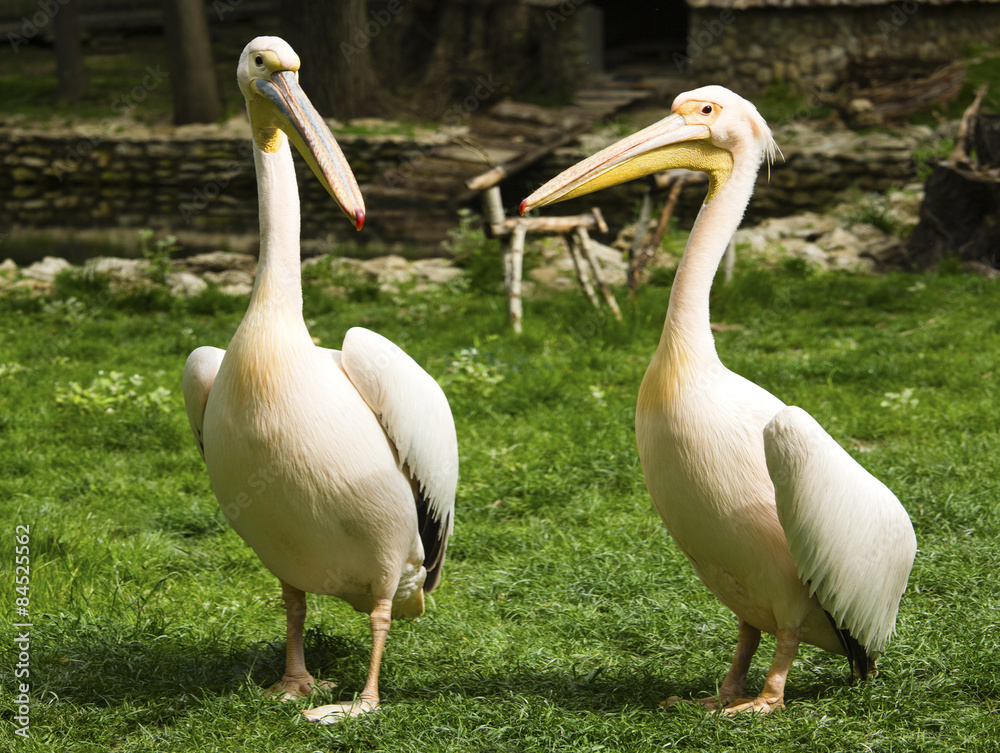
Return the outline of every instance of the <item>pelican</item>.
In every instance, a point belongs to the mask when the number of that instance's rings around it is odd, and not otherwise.
[[[335,596],[369,616],[372,645],[367,681],[354,702],[322,706],[302,712],[311,720],[330,723],[379,708],[378,673],[391,618],[421,616],[425,594],[438,584],[452,527],[458,462],[455,428],[447,399],[438,384],[397,346],[374,332],[354,327],[345,334],[342,352],[315,346],[303,318],[299,239],[300,219],[296,179],[289,142],[294,143],[316,175],[359,231],[365,219],[363,200],[355,178],[334,138],[298,84],[299,58],[285,41],[275,37],[259,37],[248,44],[239,59],[238,80],[249,114],[258,187],[261,238],[258,271],[248,309],[227,350],[202,346],[190,354],[183,373],[183,391],[189,420],[215,494],[230,524],[281,582],[287,635],[285,675],[270,690],[286,698],[298,698],[324,686],[305,669],[302,642],[307,592]]]
[[[801,408],[787,406],[762,388],[723,367],[710,330],[709,297],[714,274],[749,202],[761,163],[774,157],[776,146],[768,127],[753,105],[722,86],[707,86],[677,96],[670,116],[578,163],[544,185],[521,203],[522,212],[655,172],[680,167],[706,172],[710,185],[677,271],[659,344],[640,386],[636,411],[637,444],[648,491],[665,525],[703,583],[738,617],[738,639],[732,664],[716,696],[701,701],[708,710],[769,712],[783,706],[786,677],[802,641],[848,657],[852,670],[864,680],[891,635],[917,546],[909,516],[891,491],[869,474]],[[755,697],[746,696],[746,675],[763,631],[775,635],[777,648],[762,691]]]

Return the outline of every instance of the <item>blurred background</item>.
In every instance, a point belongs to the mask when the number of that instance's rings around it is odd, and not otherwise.
[[[339,2],[261,0],[5,0],[0,7],[0,156],[6,168],[0,174],[0,254],[23,264],[53,251],[74,261],[110,249],[134,255],[140,229],[173,234],[180,254],[218,248],[255,253],[256,193],[242,99],[235,82],[235,64],[245,43],[260,34],[284,36],[300,54],[302,87],[330,123],[362,185],[371,218],[361,235],[341,226],[337,209],[314,181],[301,181],[305,254],[328,251],[367,256],[390,251],[412,258],[448,254],[442,245],[465,212],[478,212],[486,173],[500,168],[504,208],[511,215],[524,194],[591,151],[665,115],[675,94],[705,83],[720,83],[752,99],[781,137],[784,156],[751,206],[751,220],[834,207],[848,191],[882,192],[914,185],[926,177],[926,158],[950,153],[961,114],[983,82],[998,78],[1000,3],[989,0],[923,3],[856,0],[350,0]],[[636,221],[645,187],[633,185],[602,195],[602,207],[613,234]],[[871,160],[858,159],[868,143],[848,136],[902,127],[895,152],[875,146]],[[692,221],[704,189],[690,185],[680,194],[674,221],[684,226]],[[985,93],[982,109],[996,111],[1000,89]],[[592,202],[582,200],[567,211],[588,211]]]

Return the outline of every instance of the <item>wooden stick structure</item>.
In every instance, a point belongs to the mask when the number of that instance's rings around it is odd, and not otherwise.
[[[609,229],[599,209],[593,208],[589,214],[559,217],[535,217],[507,218],[504,212],[499,186],[493,184],[482,193],[482,204],[487,232],[492,237],[510,236],[510,243],[505,245],[503,254],[505,285],[508,297],[508,314],[515,333],[522,333],[523,308],[521,286],[526,237],[528,233],[543,234],[556,234],[568,236],[568,244],[577,278],[584,293],[597,309],[601,304],[593,283],[617,320],[621,321],[621,313],[613,294],[606,282],[594,250],[601,245],[591,239],[588,230],[606,233]]]
[[[955,140],[955,145],[949,160],[954,164],[967,163],[969,158],[969,150],[968,145],[972,131],[972,126],[981,108],[982,102],[989,88],[989,83],[983,83],[978,90],[973,101],[963,113],[958,133]]]
[[[654,174],[651,178],[648,190],[645,195],[629,256],[628,287],[630,295],[638,289],[643,271],[648,263],[656,254],[677,204],[682,190],[687,185],[701,183],[707,181],[707,177],[702,173],[681,169],[677,169]],[[659,217],[656,227],[649,242],[645,242],[649,222],[651,218],[652,195],[668,191],[667,198]]]

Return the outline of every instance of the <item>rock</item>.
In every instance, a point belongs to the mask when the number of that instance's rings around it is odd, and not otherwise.
[[[31,278],[23,278],[13,282],[9,288],[21,291],[26,292],[30,295],[48,295],[52,290],[54,284],[50,281]]]
[[[567,276],[563,270],[558,270],[551,266],[545,266],[532,269],[527,276],[536,283],[546,288],[553,290],[566,290],[578,286],[576,280],[571,276]]]
[[[413,281],[415,275],[406,259],[397,255],[390,254],[385,256],[364,260],[360,265],[360,272],[371,280],[377,283],[382,291],[388,293],[395,293],[399,291],[399,286]]]
[[[63,271],[73,266],[64,258],[47,256],[40,261],[30,265],[22,271],[23,276],[44,282],[52,282]]]
[[[462,270],[455,267],[447,260],[431,258],[414,261],[411,266],[411,270],[418,276],[427,282],[433,284],[444,284],[462,276]]]
[[[874,105],[871,100],[864,98],[855,98],[850,101],[847,106],[847,112],[850,123],[856,128],[869,127],[881,125],[883,119],[874,112]]]
[[[992,280],[1000,278],[1000,270],[978,261],[966,261],[961,263],[960,267],[961,271],[977,274],[987,279]]]
[[[231,296],[249,296],[252,292],[252,284],[237,283],[224,285],[218,288],[219,292]]]
[[[197,295],[206,289],[208,285],[203,279],[192,273],[183,271],[168,274],[166,282],[170,287],[171,294],[176,297],[186,298]]]
[[[400,255],[391,254],[364,260],[360,265],[361,271],[373,279],[385,279],[403,276],[412,276],[409,271],[410,263]]]
[[[125,283],[147,278],[149,269],[148,261],[115,257],[94,257],[86,261],[83,266],[85,270],[99,274],[107,274],[114,282]]]
[[[248,294],[252,289],[254,281],[254,274],[246,270],[240,269],[227,269],[222,271],[210,272],[204,272],[201,276],[205,282],[214,284],[229,295],[239,295]]]
[[[12,259],[6,258],[0,264],[0,276],[3,276],[9,279],[15,277],[18,271],[18,266]]]
[[[203,274],[207,272],[219,273],[231,270],[237,270],[245,272],[252,276],[256,272],[257,258],[251,255],[231,252],[215,251],[191,256],[179,261],[181,265],[194,274]]]
[[[301,262],[301,269],[304,271],[311,269],[315,267],[320,268],[329,268],[330,266],[331,257],[327,255],[320,255],[303,259]]]

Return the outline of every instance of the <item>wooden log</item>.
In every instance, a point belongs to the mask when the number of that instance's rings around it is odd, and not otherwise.
[[[602,271],[593,251],[587,230],[581,226],[575,229],[576,236],[590,267],[591,272],[600,292],[617,320],[621,322],[622,316],[616,300],[605,280]]]
[[[492,219],[488,221],[491,232],[497,237],[512,233],[515,227],[523,223],[530,233],[543,234],[564,234],[572,232],[576,227],[580,226],[600,232],[607,232],[608,228],[602,214],[599,209],[595,208],[588,214],[560,217],[512,217],[503,219],[501,224],[494,223]]]
[[[599,308],[600,304],[589,278],[589,275],[585,267],[580,248],[578,238],[574,236],[569,243],[569,248],[571,257],[577,277],[583,291],[595,308]]]
[[[521,334],[523,313],[522,307],[521,288],[524,249],[526,233],[526,227],[520,225],[513,230],[510,246],[510,273],[508,289],[508,305],[509,317],[515,334]]]
[[[657,173],[652,176],[655,185],[657,189],[663,191],[671,189],[679,178],[683,177],[686,185],[692,185],[707,182],[709,177],[706,174],[701,172],[688,170],[684,168],[677,168]]]
[[[920,208],[920,220],[907,241],[907,260],[915,269],[924,270],[932,268],[940,261],[949,257],[1000,267],[1000,180],[987,172],[973,169],[966,165],[957,165],[943,162],[936,165],[925,186],[925,195]]]
[[[657,225],[650,243],[643,247],[639,253],[630,259],[627,284],[630,294],[637,290],[645,267],[658,250],[683,188],[688,182],[702,182],[696,177],[704,174],[683,170],[668,171],[670,183],[670,192],[660,215]]]
[[[482,193],[482,206],[487,232],[490,237],[495,237],[506,232],[505,223],[505,213],[503,207],[501,193],[498,186],[493,186]]]
[[[955,142],[955,146],[949,160],[955,164],[968,163],[969,148],[974,128],[974,123],[980,110],[982,102],[989,88],[989,84],[985,83],[980,86],[972,102],[963,113]]]
[[[1000,165],[1000,116],[979,113],[985,90],[981,88],[972,104],[966,109],[951,160],[937,162],[926,184],[918,223],[906,243],[907,262],[915,268],[925,270],[948,258],[1000,268],[1000,171],[993,169]]]
[[[634,237],[628,251],[629,280],[632,276],[631,271],[636,265],[638,259],[643,251],[648,225],[651,219],[652,197],[653,188],[651,184],[644,194],[641,202],[639,214],[635,227]]]
[[[981,170],[989,170],[995,173],[1000,167],[1000,115],[980,113],[976,119],[976,123],[974,131],[973,143],[977,159],[977,167]]]
[[[495,185],[507,177],[543,158],[556,149],[568,143],[590,127],[590,123],[585,120],[578,120],[576,124],[562,130],[562,135],[542,145],[526,151],[519,156],[501,165],[496,166],[470,179],[465,183],[470,192],[478,192]],[[456,200],[462,200],[461,196]]]

